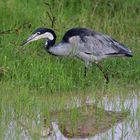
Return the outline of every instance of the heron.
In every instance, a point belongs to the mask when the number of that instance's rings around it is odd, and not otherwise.
[[[74,57],[78,58],[81,60],[85,63],[84,74],[86,77],[86,73],[87,69],[90,64],[95,63],[102,72],[107,83],[108,81],[109,83],[109,77],[107,72],[103,70],[102,66],[99,62],[104,59],[110,57],[132,57],[132,53],[131,50],[126,47],[126,46],[114,39],[112,37],[102,33],[94,31],[94,30],[86,28],[78,28],[80,27],[69,29],[71,30],[66,31],[60,43],[56,45],[55,46],[56,39],[56,35],[53,29],[46,28],[42,27],[44,28],[37,28],[31,35],[28,39],[23,42],[21,46],[24,46],[34,41],[41,39],[45,39],[45,48],[49,54],[56,56],[68,57],[69,56],[73,58]]]

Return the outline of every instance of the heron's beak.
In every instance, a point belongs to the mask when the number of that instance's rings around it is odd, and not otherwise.
[[[32,35],[26,40],[21,44],[21,48],[22,47],[30,43],[31,42],[36,40],[37,34],[34,34]]]

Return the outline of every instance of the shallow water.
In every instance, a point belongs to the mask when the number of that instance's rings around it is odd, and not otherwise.
[[[68,107],[64,110],[57,112],[52,112],[51,115],[52,118],[49,126],[46,125],[46,117],[42,118],[38,113],[38,120],[32,122],[28,122],[28,118],[25,120],[20,119],[20,120],[11,119],[6,130],[4,132],[4,140],[15,139],[17,135],[22,140],[28,140],[37,139],[46,140],[44,139],[53,140],[66,140],[70,139],[75,140],[113,140],[140,140],[140,102],[139,104],[140,98],[140,94],[130,94],[124,98],[120,95],[116,95],[111,98],[107,95],[98,100],[97,102],[89,96],[86,97],[85,104],[82,103],[81,98],[76,97],[72,103],[67,105]],[[79,117],[77,125],[73,128],[72,122],[69,117],[71,113],[76,107],[80,112]],[[64,121],[58,119],[62,114],[62,118],[68,118]],[[27,127],[29,123],[31,127]],[[37,129],[38,126],[41,129]]]
[[[140,98],[140,94],[130,95],[123,101],[123,106],[124,110],[129,110],[130,114],[127,119],[120,123],[119,123],[111,128],[110,130],[102,134],[99,134],[93,137],[92,139],[95,140],[99,140],[106,139],[113,140],[111,139],[117,140],[121,139],[126,140],[139,140],[140,138],[140,102],[139,104]],[[111,101],[109,101],[107,97],[104,97],[103,103],[104,105],[105,110],[111,110],[120,111],[120,107],[122,103],[120,96],[117,96],[119,97]]]

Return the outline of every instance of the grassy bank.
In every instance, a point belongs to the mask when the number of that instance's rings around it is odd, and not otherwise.
[[[105,0],[85,0],[87,1],[79,0],[48,0],[47,2],[50,6],[46,5],[44,0],[36,1],[38,0],[25,0],[21,2],[21,0],[1,0],[0,3],[0,104],[0,118],[1,124],[0,133],[0,137],[5,138],[5,134],[11,119],[18,120],[29,120],[30,128],[34,119],[36,123],[45,116],[49,116],[50,110],[54,109],[58,110],[59,109],[65,108],[65,104],[76,95],[79,96],[84,96],[89,93],[93,98],[97,99],[97,101],[107,93],[107,96],[114,96],[114,93],[123,93],[123,96],[127,97],[127,93],[136,92],[139,90],[140,78],[140,25],[140,8],[139,10],[140,0]],[[117,58],[107,59],[102,62],[104,69],[109,71],[110,77],[110,83],[106,87],[103,76],[99,69],[94,65],[88,69],[87,77],[84,79],[84,64],[76,59],[66,58],[58,58],[50,55],[43,49],[44,41],[42,40],[32,43],[23,49],[19,48],[20,44],[38,27],[43,27],[52,28],[52,23],[48,15],[48,11],[53,16],[55,20],[53,28],[57,35],[57,42],[59,42],[67,30],[73,27],[87,27],[97,31],[102,32],[111,36],[117,40],[125,44],[132,50],[134,58]],[[38,127],[41,127],[40,122]],[[51,7],[52,12],[49,11]],[[38,113],[40,117],[38,120]]]
[[[125,126],[122,131],[125,133],[129,134],[128,128],[134,130],[130,132],[137,133],[139,132],[139,128],[137,128],[137,122],[139,119],[139,113],[140,115],[139,106],[136,110],[132,106],[131,101],[138,91],[137,91],[129,86],[124,89],[123,90],[120,86],[116,87],[116,86],[104,91],[98,90],[92,92],[89,90],[78,92],[69,92],[68,94],[64,93],[59,94],[59,96],[55,94],[49,94],[45,91],[40,95],[39,90],[32,90],[24,86],[16,87],[10,83],[0,84],[1,88],[0,104],[0,138],[3,139],[18,139],[29,139],[38,140],[43,135],[41,134],[43,127],[46,131],[46,129],[51,128],[51,121],[57,121],[60,126],[61,131],[65,133],[65,126],[71,132],[69,133],[80,137],[79,130],[77,133],[77,128],[81,127],[81,125],[88,127],[89,131],[88,133],[92,136],[97,133],[101,133],[106,131],[115,125],[116,121],[121,122],[125,119]],[[85,103],[86,96],[90,97],[94,102],[93,108],[91,105],[91,110],[87,110]],[[114,112],[110,113],[104,109],[107,104],[108,108],[112,107]],[[76,108],[79,98],[82,102],[82,108]],[[103,103],[105,98],[108,100],[106,105]],[[112,137],[114,137],[116,131],[114,130],[112,133]],[[110,139],[108,135],[103,139],[107,140]],[[127,135],[121,138],[125,140],[125,137],[129,137]],[[127,105],[126,101],[130,101],[131,102]],[[120,103],[118,105],[118,99],[120,99]],[[80,135],[85,135],[82,131]],[[73,105],[74,109],[71,109]],[[127,126],[130,124],[131,127]],[[135,101],[135,106],[137,103]],[[139,99],[139,96],[136,98]],[[119,112],[117,112],[119,108]]]
[[[43,47],[44,43],[43,40],[36,43],[32,43],[24,49],[20,49],[19,47],[22,41],[28,37],[32,32],[32,31],[38,27],[46,27],[51,28],[51,22],[49,17],[47,13],[51,13],[48,6],[42,1],[26,1],[22,2],[18,0],[10,0],[6,1],[0,1],[0,16],[1,22],[0,27],[0,31],[6,31],[10,29],[14,30],[7,34],[0,34],[0,66],[4,71],[1,72],[1,82],[6,82],[8,81],[15,84],[15,86],[25,85],[31,88],[39,88],[44,89],[50,92],[63,91],[67,91],[75,89],[81,89],[85,86],[85,82],[83,68],[84,67],[83,63],[69,58],[65,59],[61,58],[56,58],[47,54]],[[139,83],[140,64],[139,61],[140,58],[139,53],[139,44],[140,26],[139,28],[140,17],[138,5],[139,5],[139,1],[135,0],[117,1],[119,0],[109,1],[109,0],[105,2],[101,0],[97,2],[98,1],[91,1],[89,0],[84,2],[79,0],[72,0],[71,2],[62,0],[60,1],[54,0],[56,1],[51,0],[46,2],[48,2],[53,12],[53,16],[54,16],[56,20],[54,24],[54,29],[58,35],[57,42],[59,42],[66,30],[75,27],[86,27],[94,29],[97,31],[105,33],[112,36],[116,39],[125,44],[132,50],[134,57],[129,59],[116,59],[116,58],[105,60],[103,63],[104,68],[110,72],[111,80],[116,83]],[[104,79],[101,73],[95,65],[89,69],[86,81],[90,87],[103,84]]]

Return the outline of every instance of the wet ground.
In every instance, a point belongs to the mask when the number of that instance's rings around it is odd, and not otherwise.
[[[85,100],[84,100],[77,96],[78,97],[73,98],[74,100],[67,104],[64,110],[50,112],[51,120],[48,125],[47,121],[47,117],[45,115],[42,119],[38,113],[38,120],[35,120],[28,122],[28,117],[26,120],[18,119],[11,119],[6,130],[3,132],[5,133],[4,140],[10,140],[15,139],[15,137],[18,133],[18,137],[22,140],[29,140],[36,139],[47,140],[45,139],[52,140],[70,140],[68,139],[77,140],[134,140],[140,140],[140,93],[134,94],[130,93],[127,97],[117,94],[112,97],[106,95],[97,101],[93,100],[91,96],[86,96]]]

